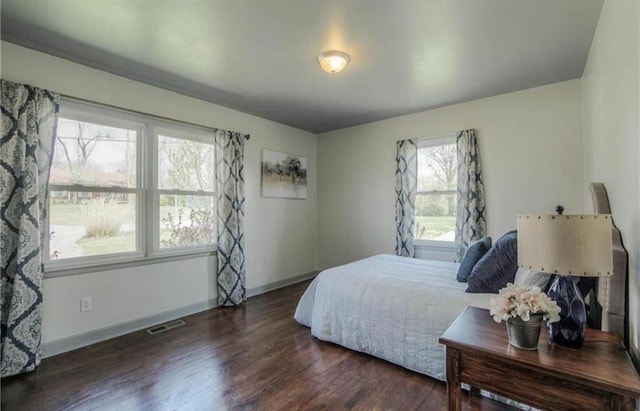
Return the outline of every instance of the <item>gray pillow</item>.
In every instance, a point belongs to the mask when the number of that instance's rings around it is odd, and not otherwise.
[[[486,237],[471,243],[467,249],[456,276],[457,281],[462,282],[466,282],[473,268],[476,264],[485,254],[491,247],[491,237]]]
[[[508,283],[513,283],[517,269],[517,233],[514,231],[507,233],[500,238],[494,245],[477,263],[474,267],[468,279],[468,286],[465,292],[472,293],[496,293]]]

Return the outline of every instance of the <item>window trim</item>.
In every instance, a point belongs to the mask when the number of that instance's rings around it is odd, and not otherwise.
[[[161,130],[176,138],[191,140],[215,145],[212,128],[164,120],[152,116],[94,103],[83,102],[70,98],[61,98],[58,117],[96,123],[119,128],[127,127],[136,129],[138,133],[136,143],[136,187],[116,187],[108,186],[49,184],[48,192],[58,191],[132,193],[136,194],[136,251],[56,259],[50,259],[50,243],[48,235],[44,245],[45,253],[45,278],[49,278],[122,268],[216,255],[217,245],[201,245],[159,249],[159,226],[156,222],[159,217],[159,197],[164,190],[158,189],[158,156],[157,152],[158,136]],[[215,180],[214,192],[194,192],[193,195],[210,195],[216,201]],[[46,220],[47,230],[50,231],[50,210]],[[50,194],[47,199],[48,208],[52,199]],[[184,191],[189,195],[190,191]]]
[[[425,148],[443,145],[455,144],[457,139],[457,133],[453,132],[427,137],[419,138],[417,142],[417,149]],[[454,247],[454,241],[426,239],[420,239],[414,238],[414,247],[428,251],[453,251]],[[416,197],[419,195],[435,195],[456,194],[456,190],[424,190],[416,192]],[[414,220],[416,217],[414,211]]]
[[[418,139],[417,144],[417,149],[443,145],[454,144],[456,143],[457,135],[456,133],[445,133],[447,134],[442,134],[429,137],[423,137]]]
[[[47,268],[45,264],[45,278],[54,278],[91,273],[142,266],[161,263],[214,256],[217,254],[217,250],[207,250],[209,251],[183,253],[174,255],[158,256],[141,258],[125,259],[118,261],[105,262],[92,265],[80,265],[64,267]]]

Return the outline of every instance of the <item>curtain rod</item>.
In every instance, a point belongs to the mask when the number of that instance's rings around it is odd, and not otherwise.
[[[181,120],[179,120],[168,117],[156,115],[136,110],[126,109],[109,104],[94,101],[87,99],[81,98],[60,93],[59,94],[61,98],[91,105],[105,107],[114,110],[126,113],[131,113],[151,118],[165,121],[178,124],[179,125],[185,125],[207,131],[214,132],[218,129],[205,126],[199,124]],[[250,140],[250,134],[246,134],[246,139]]]

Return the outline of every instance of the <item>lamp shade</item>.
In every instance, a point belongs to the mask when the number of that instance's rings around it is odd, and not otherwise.
[[[608,276],[613,274],[612,239],[612,221],[610,215],[518,215],[517,219],[518,241],[518,266],[565,276]]]

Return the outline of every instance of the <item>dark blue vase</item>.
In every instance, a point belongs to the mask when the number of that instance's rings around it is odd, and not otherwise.
[[[560,321],[548,324],[550,342],[572,348],[578,348],[582,347],[584,340],[587,317],[584,301],[577,285],[579,278],[570,276],[561,276],[557,275],[547,293],[549,297],[557,303],[561,310],[560,315]]]

